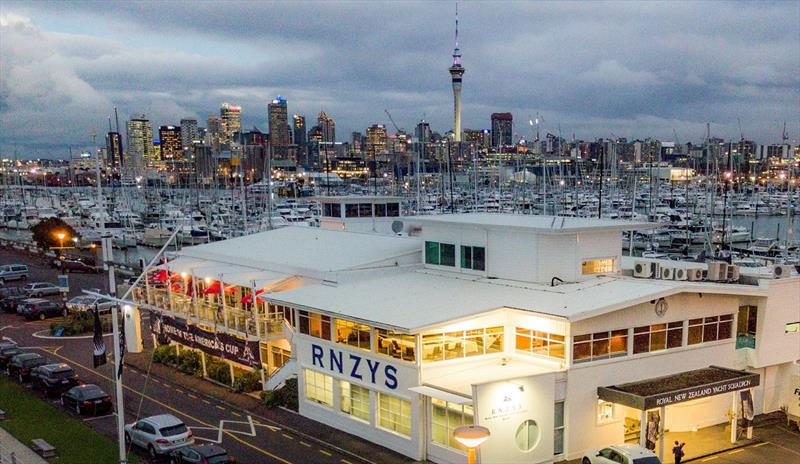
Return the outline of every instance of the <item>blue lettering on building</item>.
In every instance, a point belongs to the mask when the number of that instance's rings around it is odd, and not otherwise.
[[[347,355],[352,364],[351,369],[345,369],[344,362],[344,352],[333,349],[328,350],[329,359],[327,365],[324,360],[325,354],[325,350],[322,346],[312,343],[311,350],[312,365],[334,372],[341,374],[346,373],[352,378],[364,381],[364,376],[368,371],[369,375],[367,380],[371,383],[377,385],[379,381],[378,374],[382,370],[385,378],[383,384],[388,389],[394,390],[398,388],[397,368],[389,364],[385,364],[380,361],[362,357],[354,354]]]
[[[351,354],[350,353],[349,358],[354,361],[354,362],[350,375],[351,377],[356,378],[363,381],[363,377],[358,373],[361,360],[361,357]]]

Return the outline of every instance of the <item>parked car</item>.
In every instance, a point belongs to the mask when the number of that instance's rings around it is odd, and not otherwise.
[[[78,296],[73,298],[66,303],[66,309],[69,314],[90,313],[94,310],[95,305],[100,313],[109,312],[113,304],[113,302],[96,297],[90,296]]]
[[[6,339],[4,338],[0,338],[0,349],[9,347],[13,347],[17,346],[17,343],[11,340]]]
[[[21,294],[17,294],[8,296],[0,300],[0,307],[4,312],[11,313],[18,313],[19,304],[23,301],[28,298],[27,293],[23,291]]]
[[[19,308],[21,308],[19,311],[26,319],[31,320],[36,319],[43,320],[49,317],[67,316],[67,311],[61,302],[56,302],[40,298],[30,298],[25,300],[20,304]]]
[[[0,266],[0,285],[4,284],[4,283],[9,281],[27,279],[29,274],[29,270],[26,265],[18,264],[12,264],[8,265]]]
[[[236,461],[225,449],[217,445],[212,444],[188,445],[172,452],[170,456],[170,464],[226,464],[235,463]]]
[[[587,452],[582,459],[582,464],[662,464],[659,458],[652,451],[638,445],[625,444],[621,445],[614,445],[594,451]]]
[[[38,366],[31,370],[30,378],[33,388],[38,388],[43,390],[46,394],[59,393],[78,385],[79,381],[78,376],[68,364],[62,363],[49,364]]]
[[[78,415],[85,414],[97,415],[109,413],[113,407],[111,396],[104,392],[99,386],[92,384],[85,384],[73,387],[61,394],[61,402],[63,406],[69,409],[73,409]]]
[[[99,273],[101,269],[93,264],[80,259],[63,258],[55,260],[53,264],[55,267],[59,268],[66,273],[73,272]]]
[[[151,457],[155,458],[170,453],[179,448],[194,444],[194,439],[191,430],[178,418],[170,414],[164,414],[145,418],[125,426],[125,437],[126,443],[138,446],[147,450]]]
[[[47,364],[47,360],[41,355],[36,353],[23,353],[13,356],[6,367],[7,374],[11,377],[17,377],[20,382],[23,383],[29,380],[31,371],[34,368],[42,365]]]
[[[52,295],[57,295],[61,292],[58,286],[52,283],[48,282],[33,282],[35,283],[30,283],[25,286],[24,290],[28,293],[29,297],[38,297]]]
[[[25,292],[19,287],[3,286],[5,287],[0,287],[0,299],[1,299],[17,294],[21,294]]]
[[[24,352],[22,349],[16,346],[6,346],[1,348],[0,349],[0,366],[5,368],[13,357]]]

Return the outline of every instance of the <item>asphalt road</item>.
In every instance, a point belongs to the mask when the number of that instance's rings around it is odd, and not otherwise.
[[[125,416],[128,423],[133,422],[135,418],[167,413],[175,414],[192,429],[196,439],[221,444],[242,463],[321,464],[356,464],[373,462],[366,457],[359,457],[341,452],[335,445],[289,430],[266,418],[253,416],[249,411],[232,408],[215,398],[190,392],[180,385],[157,379],[133,368],[126,368],[123,375]],[[111,363],[96,369],[92,368],[92,345],[91,336],[79,339],[47,338],[49,325],[60,318],[43,321],[25,321],[20,315],[0,313],[0,336],[13,340],[23,347],[43,352],[54,362],[66,362],[74,368],[83,382],[97,384],[113,396],[113,368]],[[28,282],[41,281],[55,282],[58,271],[19,255],[15,262],[25,262],[32,269]],[[70,274],[70,297],[80,293],[80,288],[101,287],[102,275]],[[80,417],[83,421],[104,434],[116,439],[116,419],[113,414],[101,417]],[[106,345],[112,350],[111,336],[107,336]],[[3,256],[1,264],[12,261]],[[51,398],[47,400],[58,403],[58,399]],[[133,450],[143,456],[143,450]]]

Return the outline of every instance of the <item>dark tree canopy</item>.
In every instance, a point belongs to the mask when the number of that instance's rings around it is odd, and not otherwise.
[[[41,248],[46,249],[62,246],[73,246],[72,238],[76,237],[80,238],[80,236],[69,224],[58,218],[46,218],[35,225],[31,227],[34,242]],[[63,240],[60,240],[57,235],[61,233],[65,234]]]

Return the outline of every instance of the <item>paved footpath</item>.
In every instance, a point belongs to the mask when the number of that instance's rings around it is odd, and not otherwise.
[[[10,434],[0,427],[0,464],[10,464],[15,462],[18,464],[47,464],[47,461],[42,458]],[[14,457],[12,460],[12,454]]]

